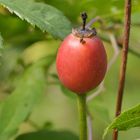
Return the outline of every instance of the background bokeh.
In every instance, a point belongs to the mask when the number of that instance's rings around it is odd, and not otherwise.
[[[4,46],[2,50],[0,73],[0,114],[1,112],[2,104],[9,98],[17,86],[19,86],[19,79],[26,73],[22,81],[23,87],[20,85],[19,92],[21,89],[21,98],[26,90],[24,83],[28,82],[32,83],[35,79],[37,82],[34,86],[35,88],[27,91],[27,95],[31,93],[35,92],[40,88],[42,81],[45,82],[45,90],[39,92],[44,93],[39,97],[39,100],[30,112],[30,113],[26,119],[19,127],[19,131],[14,135],[13,139],[21,134],[30,133],[29,135],[18,137],[17,140],[40,140],[45,140],[45,136],[53,140],[59,139],[63,138],[64,139],[76,140],[78,135],[78,118],[76,96],[62,86],[58,79],[55,64],[55,58],[57,50],[61,42],[61,40],[52,37],[49,33],[45,32],[44,33],[39,29],[18,18],[16,15],[12,14],[1,6],[0,9],[0,31],[3,38]],[[119,71],[121,59],[121,53],[123,28],[124,14],[124,0],[36,0],[36,1],[45,3],[55,7],[64,13],[64,15],[71,21],[73,28],[81,25],[80,13],[85,10],[88,14],[88,21],[97,16],[99,16],[102,22],[97,22],[92,26],[97,29],[98,35],[103,39],[108,56],[108,61],[111,61],[114,55],[114,51],[112,42],[110,36],[114,37],[114,38],[118,44],[118,50],[119,52],[115,60],[108,71],[105,78],[104,85],[104,90],[100,92],[100,95],[88,102],[89,111],[92,115],[93,137],[94,140],[101,140],[104,130],[109,123],[113,120],[115,112],[115,107],[119,77]],[[140,6],[140,0],[132,0],[132,17],[130,41],[126,77],[125,92],[123,100],[123,110],[125,110],[139,103],[140,103]],[[136,140],[140,139],[140,128],[134,128],[127,131],[123,131],[119,133],[119,140]],[[44,67],[45,75],[42,79],[40,70],[36,70],[42,64],[45,63],[48,65]],[[106,136],[105,140],[111,140],[112,131]],[[29,66],[36,71],[30,75]],[[47,134],[42,133],[45,129],[48,132],[52,132],[53,137],[49,136],[52,134],[45,133]],[[98,88],[88,93],[89,96],[95,92]],[[36,80],[37,74],[41,77],[40,80]],[[60,137],[56,132],[61,132],[61,138]],[[32,132],[37,133],[34,136]],[[41,60],[46,57],[45,61]],[[28,97],[23,100],[28,100]],[[22,115],[21,113],[16,115]],[[15,101],[16,103],[16,96]]]

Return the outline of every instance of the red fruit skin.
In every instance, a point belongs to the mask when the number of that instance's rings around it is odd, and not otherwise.
[[[57,54],[56,62],[56,66],[59,78],[63,85],[72,91],[78,94],[83,94],[95,88],[100,84],[104,77],[106,72],[107,66],[107,56],[102,41],[96,36],[94,36],[90,38],[84,38],[85,43],[81,43],[79,38],[75,36],[72,33],[65,38],[60,47]]]

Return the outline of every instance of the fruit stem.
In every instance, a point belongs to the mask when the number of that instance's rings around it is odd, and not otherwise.
[[[87,17],[88,17],[86,12],[83,12],[81,15],[81,17],[83,21],[83,26],[82,30],[85,30],[86,21]]]
[[[86,94],[79,95],[79,93],[77,98],[78,100],[78,105],[79,119],[80,132],[79,136],[80,134],[80,139],[78,140],[87,140],[87,122],[86,115],[87,117],[86,104]]]

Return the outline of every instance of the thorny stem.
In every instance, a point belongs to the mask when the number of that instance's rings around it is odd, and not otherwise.
[[[125,17],[124,32],[123,44],[122,55],[122,62],[120,70],[120,76],[119,83],[118,94],[116,108],[116,112],[115,116],[118,117],[116,116],[120,115],[122,106],[123,92],[124,91],[125,79],[126,68],[127,60],[128,49],[129,41],[130,28],[131,18],[131,0],[126,0],[125,3]],[[113,140],[117,140],[118,138],[118,131],[115,129],[113,133]]]
[[[79,123],[80,127],[80,133],[79,136],[80,134],[80,139],[78,140],[87,140],[87,119],[86,118],[87,114],[86,105],[86,94],[79,95],[79,93],[77,99],[78,97],[78,105],[79,119],[80,125]]]

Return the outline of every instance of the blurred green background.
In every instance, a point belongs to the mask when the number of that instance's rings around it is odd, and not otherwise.
[[[45,90],[41,91],[43,93],[39,98],[35,106],[30,110],[27,118],[19,127],[19,131],[14,135],[14,139],[21,134],[31,133],[27,135],[18,137],[17,140],[45,140],[49,139],[56,140],[62,139],[71,140],[77,140],[78,132],[78,119],[76,95],[74,95],[62,86],[58,79],[55,64],[55,58],[57,50],[62,40],[53,38],[48,32],[43,33],[38,27],[33,27],[25,21],[21,20],[15,15],[10,13],[1,6],[0,9],[0,28],[1,36],[3,37],[4,47],[2,51],[0,71],[0,102],[2,105],[18,86],[20,86],[19,91],[21,90],[21,98],[26,90],[26,86],[23,85],[29,80],[32,83],[34,79],[32,76],[40,75],[40,70],[37,71],[41,65],[46,64],[43,70],[45,71],[45,75],[38,80],[36,80],[35,89],[30,89],[27,95],[34,92],[40,88],[40,80],[45,82]],[[110,35],[114,36],[118,44],[119,51],[122,46],[120,42],[123,32],[124,10],[124,0],[36,0],[36,1],[45,3],[55,7],[64,13],[64,14],[71,22],[74,28],[81,25],[80,13],[85,10],[88,14],[88,21],[97,16],[100,16],[102,22],[97,22],[92,26],[97,28],[98,35],[103,39],[108,56],[108,61],[110,61],[114,55],[114,51],[110,39]],[[105,89],[99,96],[88,102],[89,111],[92,115],[93,137],[94,140],[101,140],[103,132],[107,125],[111,122],[114,117],[115,111],[115,107],[118,85],[120,63],[121,61],[121,52],[107,73],[104,85]],[[123,104],[123,111],[134,105],[140,103],[140,29],[140,0],[133,0],[132,7],[132,17],[130,41],[130,48],[128,58],[126,77],[126,83]],[[134,128],[127,131],[119,132],[119,140],[136,140],[140,139],[140,128]],[[25,72],[27,77],[22,79],[22,84],[19,85],[19,80],[23,75]],[[110,132],[104,140],[111,140],[112,132]],[[28,77],[32,69],[35,69],[35,73],[31,73],[30,79]],[[46,129],[48,133],[44,134],[42,132]],[[97,90],[93,90],[89,95],[94,93]],[[34,136],[31,132],[37,133]],[[28,101],[28,96],[24,99]],[[46,61],[42,61],[44,57]],[[16,97],[15,99],[15,105],[16,103]]]

